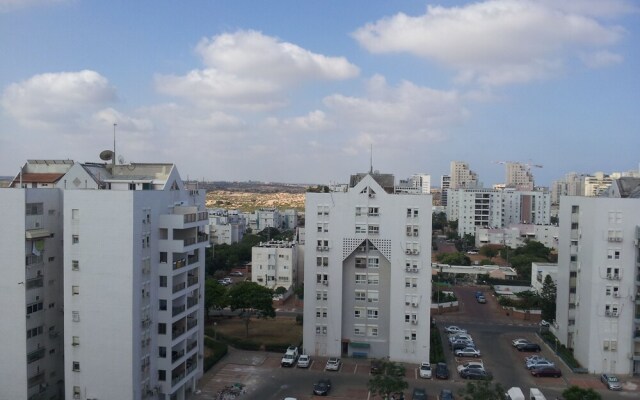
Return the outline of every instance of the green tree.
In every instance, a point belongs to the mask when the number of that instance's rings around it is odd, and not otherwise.
[[[547,275],[544,280],[542,289],[540,294],[541,300],[541,304],[542,318],[548,321],[552,321],[555,319],[556,309],[556,305],[557,289],[556,285],[550,275]]]
[[[229,305],[232,310],[241,310],[241,316],[245,319],[246,337],[249,337],[249,324],[252,316],[265,317],[275,317],[275,311],[273,307],[273,291],[254,282],[248,282],[247,281],[237,283],[230,288],[228,292],[228,299]]]
[[[498,255],[499,251],[498,246],[496,245],[489,244],[482,246],[479,250],[480,254],[486,257],[490,260],[494,259],[492,258]]]
[[[227,293],[227,288],[219,283],[213,278],[207,278],[205,281],[205,315],[208,319],[209,310],[214,309],[219,310],[227,306],[228,302]]]
[[[452,231],[457,231],[458,227],[458,220],[453,220],[455,221],[449,221],[448,224],[449,229],[454,230]]]
[[[380,395],[384,399],[388,399],[392,393],[401,392],[408,388],[408,384],[405,379],[404,374],[404,367],[388,360],[389,359],[378,360],[380,363],[380,373],[373,375],[371,379],[368,382],[367,386],[372,395]]]
[[[489,381],[479,381],[475,383],[468,382],[465,387],[459,391],[460,396],[466,400],[484,400],[503,399],[505,395],[505,391],[501,384],[496,383],[492,386]]]
[[[592,388],[586,389],[581,388],[577,386],[571,386],[563,391],[562,394],[563,399],[568,400],[601,400],[601,395]]]
[[[275,289],[274,293],[277,294],[283,295],[284,294],[288,291],[287,290],[285,287],[281,286],[280,286]]]
[[[436,258],[439,262],[443,264],[454,265],[467,265],[465,266],[471,265],[471,261],[469,257],[462,253],[457,252],[455,253],[442,253],[438,254]]]
[[[432,231],[440,230],[444,230],[444,229],[447,225],[446,214],[443,212],[434,212],[432,215]]]
[[[475,247],[475,235],[469,233],[465,234],[464,234],[461,240],[462,242],[462,248],[465,250],[471,249]]]

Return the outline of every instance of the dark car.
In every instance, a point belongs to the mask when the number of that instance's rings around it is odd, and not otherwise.
[[[544,367],[538,368],[531,370],[531,374],[535,377],[554,377],[558,378],[562,376],[561,370],[555,367],[548,366]]]
[[[400,392],[395,392],[397,393],[392,393],[389,398],[389,400],[405,400],[404,393]]]
[[[378,374],[382,372],[382,369],[383,365],[381,360],[379,360],[375,359],[371,361],[370,368],[370,373],[373,374]]]
[[[327,396],[331,388],[331,383],[330,379],[321,379],[316,383],[314,385],[313,390],[313,394],[316,395]]]
[[[449,379],[449,371],[446,363],[439,363],[436,365],[435,376],[438,379]]]
[[[523,343],[518,345],[517,344],[516,348],[518,351],[525,352],[540,352],[541,348],[538,344],[534,343]]]
[[[412,394],[412,400],[426,400],[427,398],[426,390],[423,388],[414,388]]]
[[[450,344],[450,348],[455,352],[456,350],[460,350],[464,349],[468,347],[475,347],[475,346],[474,342],[466,340],[458,340]]]
[[[472,368],[467,368],[460,371],[460,375],[463,379],[482,380],[492,380],[492,375],[484,369]]]
[[[452,391],[447,389],[442,389],[439,395],[439,400],[454,400],[454,396]]]

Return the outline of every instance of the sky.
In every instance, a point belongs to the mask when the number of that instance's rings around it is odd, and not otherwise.
[[[116,154],[126,162],[174,162],[183,178],[232,181],[254,180],[299,183],[343,183],[350,174],[374,169],[403,179],[415,173],[429,173],[436,187],[452,161],[467,161],[486,186],[504,181],[504,167],[497,161],[514,161],[542,165],[532,170],[538,185],[546,185],[570,172],[590,173],[638,170],[640,155],[640,2],[633,0],[489,0],[483,1],[281,0],[277,1],[157,0],[0,0],[0,175],[15,175],[27,159],[71,159],[81,162],[98,162],[101,150],[112,149],[115,123]]]

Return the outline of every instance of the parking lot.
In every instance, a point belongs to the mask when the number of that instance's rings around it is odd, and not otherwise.
[[[640,394],[639,380],[627,378],[623,381],[624,390],[620,392],[607,391],[597,376],[573,373],[536,334],[539,329],[537,324],[509,319],[499,312],[494,297],[487,294],[487,304],[480,304],[475,301],[474,288],[456,287],[455,291],[462,303],[459,312],[434,316],[440,330],[450,375],[449,380],[419,379],[418,364],[405,364],[405,377],[410,387],[405,392],[407,400],[414,386],[425,388],[430,399],[436,399],[441,389],[451,389],[456,396],[467,381],[458,376],[457,366],[468,361],[482,361],[486,369],[492,373],[495,382],[499,382],[506,388],[517,386],[527,393],[532,386],[541,389],[549,400],[559,398],[562,391],[572,385],[595,389],[606,399],[637,398]],[[293,397],[299,400],[319,398],[311,394],[315,382],[322,378],[331,378],[332,388],[326,399],[372,399],[366,388],[370,375],[370,360],[342,358],[342,365],[339,371],[331,372],[324,370],[327,358],[313,358],[309,369],[280,367],[281,354],[275,353],[243,351],[232,349],[228,355],[202,378],[200,385],[201,393],[194,395],[196,399],[210,400],[215,398],[216,393],[225,386],[240,383],[245,384],[246,392],[238,399],[257,400],[281,400],[286,397]],[[448,338],[443,328],[449,325],[457,325],[468,330],[483,355],[479,358],[456,357],[448,348]],[[562,377],[533,377],[525,366],[524,358],[533,354],[539,354],[553,361],[562,371]],[[524,338],[541,345],[541,353],[521,353],[514,348],[511,341],[517,338]]]

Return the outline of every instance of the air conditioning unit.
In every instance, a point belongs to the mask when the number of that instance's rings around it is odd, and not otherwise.
[[[408,267],[406,267],[406,272],[411,272],[411,267],[406,266]]]
[[[613,292],[613,297],[619,298],[620,296],[619,292]]]
[[[408,254],[412,254],[412,250],[410,249],[406,249],[405,253]]]
[[[618,274],[614,274],[613,277],[614,280],[619,280],[620,278],[620,276]]]
[[[417,236],[415,237],[419,236],[419,233],[418,232],[413,232],[413,236]]]
[[[611,315],[614,317],[618,317],[619,314],[618,311],[614,311],[610,313],[612,314]]]
[[[608,273],[606,276],[607,279],[612,279],[612,274]]]
[[[418,321],[417,320],[413,320],[410,322],[414,325],[417,325],[418,323]]]
[[[419,254],[419,250],[418,249],[414,249],[413,252],[414,255],[418,255]]]
[[[405,303],[406,305],[410,305],[412,303],[410,301],[406,301]]]
[[[419,302],[418,304],[418,302],[413,302],[412,305],[414,307],[418,307]]]
[[[605,311],[605,316],[611,316],[612,312],[611,314],[611,311]]]

